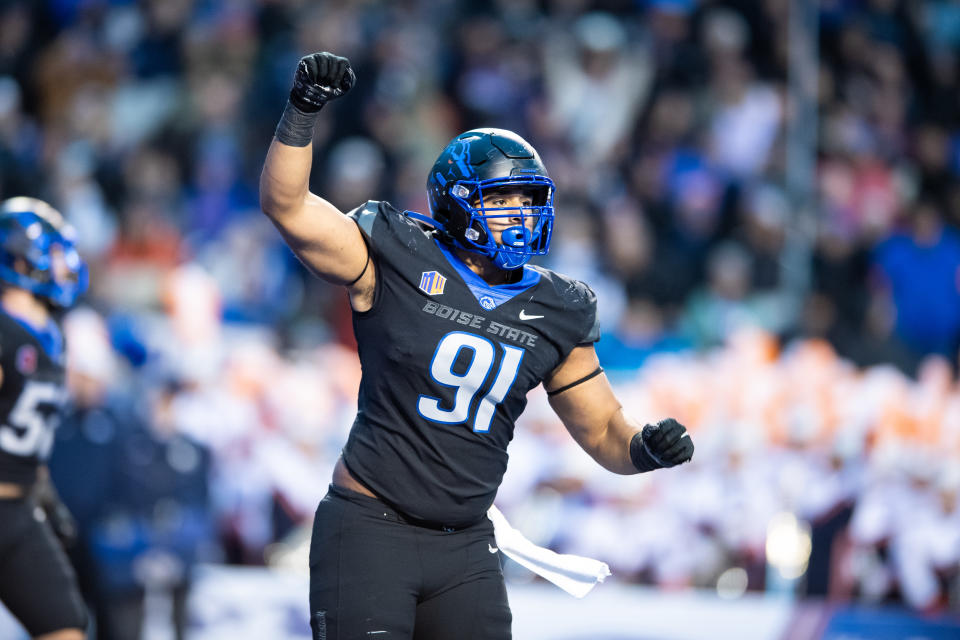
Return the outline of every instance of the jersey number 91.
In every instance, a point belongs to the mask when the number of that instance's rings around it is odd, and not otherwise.
[[[417,409],[422,416],[431,421],[448,424],[472,423],[473,432],[488,432],[497,406],[507,395],[516,378],[524,353],[523,349],[499,343],[504,353],[492,385],[487,393],[482,397],[472,418],[470,414],[475,396],[486,380],[494,366],[497,347],[492,341],[472,333],[452,332],[445,335],[439,342],[430,365],[430,376],[439,384],[456,389],[452,408],[446,409],[441,407],[441,399],[426,395],[420,395]],[[472,353],[465,372],[461,374],[454,372],[454,365],[464,348]]]

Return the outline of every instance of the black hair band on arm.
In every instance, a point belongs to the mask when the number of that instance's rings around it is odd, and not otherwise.
[[[370,252],[368,246],[366,262],[363,269],[357,277],[348,283],[347,282],[344,286],[348,288],[354,285],[363,277],[367,270],[369,266],[370,262]]]
[[[349,282],[343,285],[347,288],[349,288],[356,284],[365,274],[371,261],[371,248],[366,234],[361,230],[361,237],[367,251],[367,255],[365,264],[362,270],[358,276]]]
[[[602,367],[598,366],[594,371],[579,379],[558,389],[546,392],[548,396],[553,396],[569,390],[571,388],[581,384],[599,375],[604,371]]]

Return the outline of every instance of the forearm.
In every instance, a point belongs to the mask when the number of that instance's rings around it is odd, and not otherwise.
[[[630,442],[634,435],[642,430],[643,425],[625,415],[622,408],[616,411],[607,422],[606,426],[588,452],[601,466],[614,473],[625,475],[636,474],[638,470],[632,461],[630,455]]]
[[[615,473],[626,475],[674,466],[690,460],[694,450],[693,444],[684,427],[674,419],[667,418],[654,424],[643,424],[626,415],[607,384],[602,381],[593,383],[589,389],[586,383],[550,398],[550,403],[578,444],[603,467]]]
[[[260,204],[263,211],[272,218],[281,217],[284,212],[295,210],[303,204],[309,191],[309,179],[312,163],[312,145],[298,147],[287,145],[274,138],[270,145],[260,179]]]
[[[634,474],[639,472],[630,460],[629,447],[632,436],[641,430],[643,425],[627,417],[613,395],[601,387],[595,394],[591,394],[592,403],[583,402],[583,397],[576,393],[565,393],[550,398],[550,404],[580,447],[584,449],[595,461],[609,471],[620,474]],[[600,402],[597,396],[603,396],[605,402]]]
[[[314,126],[324,104],[348,91],[355,78],[347,60],[326,52],[319,52],[300,59],[289,99],[281,117],[266,157],[260,179],[260,206],[277,228],[289,246],[305,266],[314,274],[330,282],[352,287],[351,302],[355,308],[369,307],[369,300],[356,297],[362,294],[371,298],[375,279],[373,270],[367,270],[370,256],[360,230],[354,222],[334,205],[309,191],[309,182],[312,162],[312,142]],[[360,282],[358,274],[365,277]]]
[[[266,159],[260,182],[261,207],[271,218],[299,209],[309,196],[308,184],[312,161],[312,141],[315,125],[323,107],[328,101],[342,96],[352,87],[355,77],[347,59],[325,52],[320,52],[303,57],[299,62],[290,95],[279,122]]]

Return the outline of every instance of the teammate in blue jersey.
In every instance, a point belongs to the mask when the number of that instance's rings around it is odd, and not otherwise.
[[[86,269],[74,247],[73,230],[49,204],[33,198],[15,197],[0,203],[0,600],[34,637],[45,640],[83,640],[87,614],[72,568],[58,540],[74,535],[73,521],[53,490],[45,464],[52,446],[61,405],[65,399],[62,336],[53,316],[54,309],[71,306],[86,285]]]
[[[554,223],[554,186],[534,149],[514,132],[479,128],[459,135],[442,151],[426,180],[432,217],[398,210],[386,202],[369,201],[346,214],[308,190],[314,124],[324,103],[348,92],[356,79],[347,59],[323,52],[301,58],[287,105],[268,152],[261,178],[261,205],[301,261],[317,276],[347,288],[362,369],[358,413],[329,488],[315,515],[310,557],[310,610],[314,639],[394,638],[480,640],[510,638],[510,613],[491,523],[486,516],[507,465],[507,447],[529,391],[542,383],[557,415],[580,446],[607,470],[629,475],[690,461],[694,447],[684,427],[671,418],[646,426],[626,417],[599,365],[593,344],[598,338],[595,296],[587,285],[527,262],[548,251]]]

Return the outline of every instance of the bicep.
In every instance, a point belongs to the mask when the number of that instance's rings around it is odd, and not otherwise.
[[[312,273],[335,284],[349,284],[364,270],[368,257],[368,249],[361,232],[354,221],[329,202],[311,193],[307,193],[301,206],[283,214],[270,217],[291,249]]]
[[[355,223],[331,203],[310,192],[308,187],[312,156],[312,147],[293,147],[285,145],[275,139],[270,145],[260,179],[260,207],[279,230],[287,243],[301,261],[316,275],[336,284],[348,284],[363,270],[367,257],[366,246]]]

